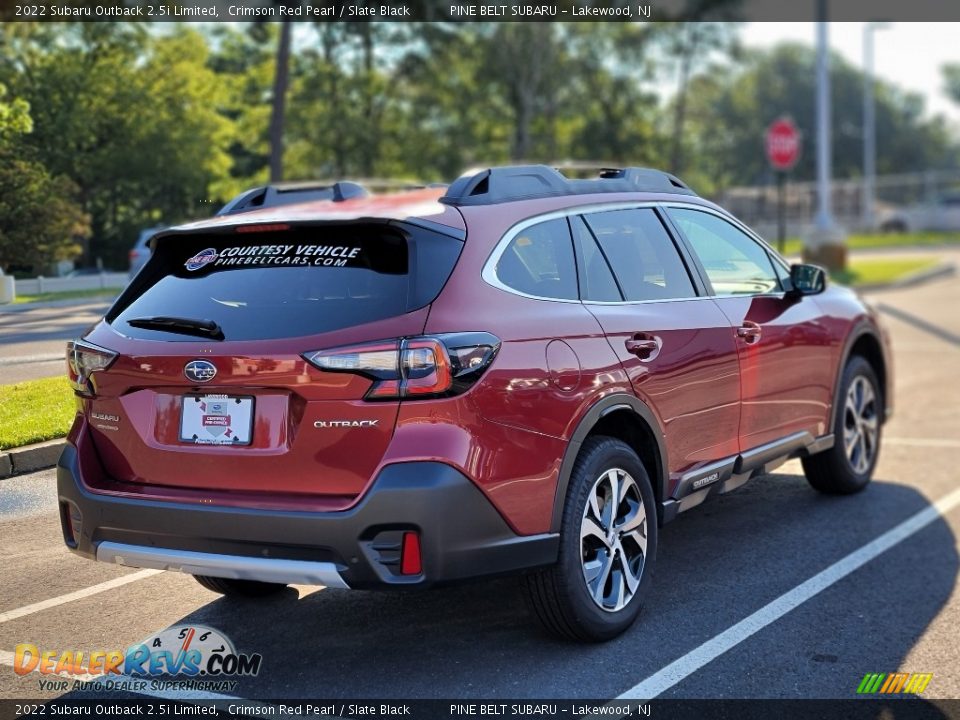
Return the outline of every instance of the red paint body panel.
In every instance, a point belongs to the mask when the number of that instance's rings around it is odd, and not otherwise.
[[[635,392],[657,415],[666,437],[671,475],[678,476],[696,464],[734,455],[739,451],[737,437],[740,409],[739,365],[735,337],[728,321],[709,297],[697,300],[619,305],[588,305],[606,331],[608,340],[628,373]],[[626,350],[626,342],[638,334],[650,335],[662,341],[661,351],[649,360],[642,360]]]
[[[821,319],[822,313],[814,297],[793,299],[776,296],[716,298],[716,302],[735,328],[749,321],[761,327],[761,338],[753,344],[738,339],[742,396],[739,434],[741,450],[748,450],[798,432],[808,432],[815,437],[826,433],[837,373],[835,358],[835,341]]]

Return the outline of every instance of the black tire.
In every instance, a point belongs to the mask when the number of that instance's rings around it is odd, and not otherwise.
[[[657,550],[657,517],[654,495],[647,472],[635,452],[624,441],[597,435],[585,441],[577,458],[568,487],[562,519],[559,558],[555,565],[526,575],[524,579],[525,596],[534,615],[549,632],[566,639],[584,642],[599,642],[612,639],[627,630],[637,618],[652,580]],[[581,524],[587,522],[588,502],[595,489],[606,489],[609,498],[612,486],[606,475],[616,469],[626,474],[614,473],[619,485],[627,488],[609,524],[615,529],[622,510],[626,509],[620,527],[627,528],[638,519],[641,505],[646,517],[630,533],[608,533],[607,538],[618,536],[612,552],[592,535],[581,545]],[[603,597],[595,600],[588,587],[585,565],[602,566],[607,572],[598,570],[595,586]],[[634,582],[639,579],[632,594],[618,610],[619,598],[626,598],[629,588],[628,575]],[[612,594],[613,608],[603,609],[601,603],[607,601],[607,586]],[[645,554],[636,539],[641,530],[645,537]],[[602,523],[593,523],[602,530]]]
[[[285,589],[288,585],[247,580],[233,579],[195,575],[194,577],[199,584],[209,590],[230,597],[243,597],[250,598],[263,597],[275,594]]]
[[[802,464],[806,478],[812,487],[823,493],[837,495],[853,494],[862,490],[869,484],[878,459],[881,445],[883,405],[883,396],[876,373],[871,365],[864,357],[852,356],[843,371],[839,401],[834,409],[834,446],[828,450],[802,459]],[[859,446],[862,452],[869,452],[869,457],[860,460],[854,449],[852,458],[848,453],[846,445],[847,434],[852,423],[856,428],[856,419],[847,401],[852,385],[863,382],[867,383],[873,396],[872,407],[867,411],[874,419],[876,429],[873,441],[869,440],[870,433],[866,431],[866,424],[859,428],[864,437],[863,444]]]

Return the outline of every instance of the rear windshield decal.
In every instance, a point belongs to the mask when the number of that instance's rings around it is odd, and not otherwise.
[[[350,266],[352,260],[357,260],[361,250],[359,246],[317,244],[289,245],[252,245],[232,246],[219,250],[212,248],[204,249],[185,261],[184,266],[188,271],[195,271],[211,265],[215,267],[242,266],[303,266],[344,267]]]

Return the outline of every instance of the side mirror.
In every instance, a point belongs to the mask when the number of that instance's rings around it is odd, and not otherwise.
[[[792,288],[789,294],[796,296],[821,294],[826,289],[826,271],[819,266],[807,264],[793,264],[790,269],[790,277]]]

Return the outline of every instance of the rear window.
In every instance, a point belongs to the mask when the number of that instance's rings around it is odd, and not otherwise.
[[[395,226],[381,223],[320,225],[273,232],[234,232],[203,235],[175,235],[158,239],[153,257],[106,317],[119,332],[135,338],[194,341],[197,337],[130,325],[130,321],[159,316],[216,322],[226,340],[258,340],[313,335],[393,317],[421,308],[434,300],[451,273],[462,248],[462,240],[412,225]]]

